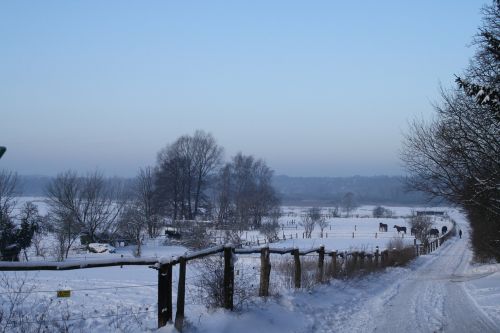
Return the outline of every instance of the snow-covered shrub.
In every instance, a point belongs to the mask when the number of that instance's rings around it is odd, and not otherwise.
[[[259,230],[261,234],[263,234],[267,240],[268,244],[274,241],[279,240],[278,235],[278,234],[280,227],[278,221],[273,219],[273,220],[263,222]]]
[[[200,225],[193,225],[188,228],[184,228],[181,233],[181,237],[180,241],[182,245],[186,246],[186,247],[194,250],[201,249],[211,246],[211,240],[207,230],[206,226]]]
[[[279,279],[284,288],[290,289],[295,287],[295,264],[292,257],[287,258],[283,257],[272,262],[272,266],[276,273],[274,277]],[[317,256],[301,256],[301,288],[310,289],[317,284],[318,264]],[[271,278],[272,283],[272,277]]]
[[[413,246],[406,246],[401,238],[395,237],[388,242],[387,247],[389,251],[389,255],[388,262],[385,264],[388,266],[401,266],[406,264],[410,261],[415,258],[416,254]]]
[[[429,242],[430,234],[431,229],[433,224],[430,216],[420,215],[412,215],[408,220],[408,224],[410,225],[411,229],[415,235],[416,239],[418,239],[424,246],[428,246]]]
[[[199,301],[209,309],[223,307],[224,303],[224,287],[223,283],[224,279],[224,260],[222,256],[212,256],[197,260],[195,264],[200,274],[195,280],[194,284],[197,288],[196,297],[196,301]],[[257,287],[252,284],[252,276],[241,273],[237,275],[235,274],[233,290],[233,302],[235,310],[241,309],[244,305],[248,304],[251,298],[257,295]]]

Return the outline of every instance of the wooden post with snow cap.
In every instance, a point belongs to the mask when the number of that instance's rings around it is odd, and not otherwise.
[[[324,274],[324,263],[325,249],[324,245],[321,245],[319,250],[318,251],[319,256],[318,257],[318,272],[317,281],[318,283],[322,283],[323,282]]]
[[[261,264],[260,281],[259,296],[263,297],[264,296],[269,296],[269,283],[271,267],[270,260],[270,254],[269,247],[264,247],[260,249],[261,253]]]
[[[224,308],[229,310],[233,310],[233,300],[234,280],[234,276],[233,253],[233,248],[230,246],[224,246],[224,271],[223,290],[223,294]]]
[[[158,270],[158,328],[165,326],[168,322],[172,320],[172,266],[170,262],[166,264],[160,264],[160,268]]]
[[[183,328],[184,317],[185,297],[185,291],[186,269],[186,258],[182,256],[178,258],[179,264],[179,276],[177,296],[177,305],[175,321],[174,326],[178,331],[182,332]]]
[[[294,268],[295,266],[294,275],[294,280],[295,288],[299,289],[300,287],[301,289],[301,265],[300,260],[299,249],[294,249],[292,252],[292,253],[294,257]]]

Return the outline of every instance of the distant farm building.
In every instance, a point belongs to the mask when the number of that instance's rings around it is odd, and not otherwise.
[[[443,211],[418,211],[416,212],[417,216],[444,216],[445,214],[445,212]]]

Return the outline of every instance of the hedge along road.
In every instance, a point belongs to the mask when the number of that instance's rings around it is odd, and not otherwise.
[[[472,258],[472,254],[466,237],[459,238],[455,237],[446,242],[441,248],[426,257],[431,257],[406,277],[396,281],[376,298],[367,302],[359,312],[353,315],[351,323],[351,328],[357,327],[354,331],[397,332],[500,332],[500,323],[495,323],[481,311],[466,291],[463,282],[483,276],[475,276],[467,273]],[[465,231],[464,236],[468,234],[467,223],[460,218],[457,227]],[[355,325],[355,320],[366,325]]]

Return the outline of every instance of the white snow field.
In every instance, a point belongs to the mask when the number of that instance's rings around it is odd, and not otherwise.
[[[241,333],[260,332],[483,332],[500,332],[500,264],[470,265],[472,254],[467,243],[467,226],[463,216],[453,209],[446,210],[464,232],[464,239],[453,238],[432,254],[421,256],[407,267],[391,268],[359,278],[345,281],[335,280],[312,289],[292,290],[271,282],[279,296],[262,299],[254,296],[238,313],[224,310],[207,310],[198,298],[195,283],[200,274],[195,265],[187,266],[186,332],[237,332]],[[157,271],[145,266],[125,266],[62,271],[15,272],[1,272],[1,276],[15,285],[23,281],[32,289],[23,306],[29,309],[25,321],[37,322],[32,316],[44,315],[53,324],[50,331],[91,332],[133,332],[156,331],[157,295]],[[358,217],[330,219],[332,230],[328,238],[292,239],[273,243],[271,247],[287,247],[294,246],[305,249],[324,244],[328,250],[361,249],[372,251],[376,245],[383,249],[391,238],[399,235],[391,228],[393,224],[406,225],[405,218],[385,219],[367,218],[373,207],[362,207],[355,213]],[[260,260],[257,256],[238,256],[235,268],[237,272],[236,281],[245,277],[249,289],[257,289]],[[188,250],[181,246],[162,246],[160,241],[153,240],[144,247],[142,256],[159,258],[182,255]],[[116,253],[73,253],[70,260],[84,260],[89,257],[107,259],[132,256],[130,247],[118,247]],[[284,234],[301,233],[301,228],[287,227],[288,217],[284,217]],[[9,287],[0,283],[0,298],[5,306]],[[56,298],[56,290],[71,289],[71,298]],[[376,235],[379,221],[389,224],[389,232]],[[411,208],[394,208],[396,216],[410,215]],[[176,285],[178,273],[175,267],[173,296],[175,316]],[[172,325],[168,324],[160,332],[176,332]],[[436,219],[436,226],[451,225],[446,221]],[[403,240],[413,243],[413,238],[408,235]]]

